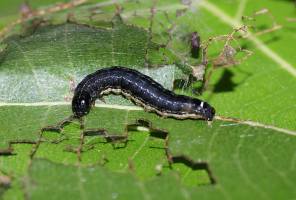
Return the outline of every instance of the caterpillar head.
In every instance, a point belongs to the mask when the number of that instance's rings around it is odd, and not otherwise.
[[[72,110],[74,114],[75,115],[81,117],[88,114],[91,106],[90,104],[91,104],[90,100],[91,98],[89,93],[85,92],[77,93],[75,93],[75,94],[72,101]]]

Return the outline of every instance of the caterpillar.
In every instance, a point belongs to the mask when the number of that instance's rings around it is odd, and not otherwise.
[[[103,100],[102,96],[111,92],[119,94],[122,93],[128,100],[132,100],[139,106],[143,106],[146,111],[149,112],[154,111],[163,117],[173,117],[179,119],[193,118],[194,119],[204,119],[209,123],[211,123],[215,114],[215,109],[206,102],[199,99],[177,94],[165,88],[150,77],[139,72],[133,69],[119,66],[115,66],[108,68],[104,68],[86,76],[76,87],[72,101],[72,110],[75,116],[83,117],[83,116],[88,114],[92,106],[97,98]]]

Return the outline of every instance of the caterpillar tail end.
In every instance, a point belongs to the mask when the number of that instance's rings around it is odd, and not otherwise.
[[[208,126],[210,126],[211,125],[213,121],[206,121]]]
[[[211,125],[213,121],[215,114],[215,110],[214,108],[210,106],[208,110],[207,108],[204,116],[204,117],[207,123],[207,125]]]

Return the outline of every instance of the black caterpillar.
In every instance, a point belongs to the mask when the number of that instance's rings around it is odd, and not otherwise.
[[[75,90],[75,93],[72,102],[72,110],[75,115],[81,117],[88,114],[96,99],[99,98],[103,101],[102,95],[112,92],[117,93],[121,93],[126,96],[127,99],[133,99],[138,106],[142,104],[147,112],[155,111],[163,117],[174,117],[180,119],[191,118],[195,119],[202,118],[211,123],[215,114],[215,109],[207,103],[195,98],[182,95],[178,95],[169,90],[166,89],[161,85],[152,79],[152,78],[132,69],[118,66],[108,68],[104,68],[86,76],[78,85]]]

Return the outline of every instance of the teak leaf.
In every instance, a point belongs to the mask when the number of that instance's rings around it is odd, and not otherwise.
[[[64,199],[68,198],[77,199],[236,199],[292,199],[296,197],[295,186],[296,147],[295,82],[296,73],[294,62],[295,22],[283,19],[295,17],[295,8],[291,1],[273,1],[263,0],[255,4],[250,1],[216,1],[212,0],[194,1],[120,1],[110,2],[80,0],[68,3],[64,2],[51,4],[39,2],[22,7],[21,19],[16,12],[10,18],[6,11],[16,2],[0,3],[0,34],[3,39],[0,45],[0,150],[0,196],[4,199]],[[78,84],[87,74],[114,65],[129,67],[148,75],[168,89],[209,102],[216,110],[217,116],[210,127],[202,120],[178,120],[171,118],[162,119],[156,113],[148,113],[120,95],[105,95],[106,104],[96,101],[97,107],[81,120],[72,118],[71,103],[67,100],[71,98],[74,83]],[[265,33],[257,36],[236,37],[239,47],[254,53],[235,67],[221,68],[213,71],[206,91],[202,92],[203,82],[192,77],[191,72],[200,80],[205,80],[213,67],[207,60],[218,60],[222,66],[230,64],[245,57],[248,53],[240,51],[233,39],[227,47],[232,53],[222,52],[225,42],[214,40],[205,53],[200,49],[192,50],[190,34],[197,31],[201,41],[229,34],[245,25],[257,27],[258,31],[248,30],[249,34]],[[267,7],[274,21],[265,10],[254,16],[254,12]],[[243,16],[255,17],[256,21],[240,20]],[[274,29],[282,24],[282,29]]]

